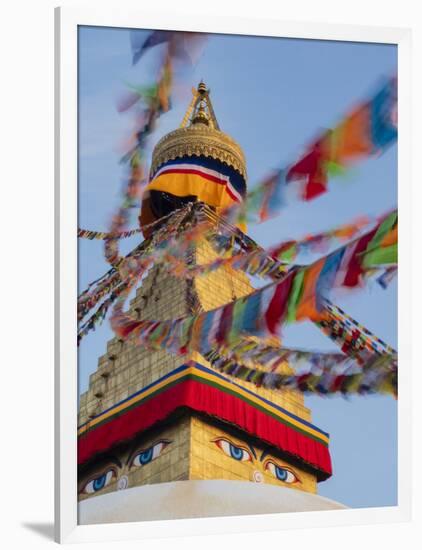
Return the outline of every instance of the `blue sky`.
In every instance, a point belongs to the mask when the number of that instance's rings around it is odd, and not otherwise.
[[[219,35],[211,35],[196,67],[176,89],[172,110],[163,116],[150,144],[151,149],[161,136],[179,125],[190,99],[190,88],[203,79],[211,90],[211,96],[220,127],[240,143],[246,155],[250,189],[271,171],[296,159],[320,130],[332,126],[360,99],[368,97],[383,77],[395,74],[397,69],[397,48],[390,45]],[[108,231],[111,216],[118,204],[124,176],[119,159],[131,120],[116,111],[116,101],[127,83],[148,83],[156,52],[151,52],[135,68],[131,67],[129,31],[125,29],[80,27],[79,35],[79,227],[104,231]],[[397,405],[393,398],[380,396],[341,398],[307,397],[305,402],[312,410],[313,422],[330,433],[334,473],[331,479],[319,485],[319,493],[352,507],[389,506],[397,504]],[[260,244],[267,247],[288,238],[299,238],[308,233],[329,229],[363,215],[379,215],[397,205],[397,148],[393,147],[380,157],[361,162],[343,177],[331,180],[329,193],[310,203],[291,201],[278,218],[259,225],[251,225],[247,233]],[[374,283],[358,293],[333,295],[333,301],[391,345],[397,348],[397,285],[394,281],[386,291]],[[79,392],[87,390],[89,374],[96,370],[98,357],[104,353],[111,331],[107,321],[83,340],[79,349]],[[79,280],[80,290],[108,269],[101,242],[79,240]],[[324,350],[336,350],[332,343],[310,323],[300,323],[282,332],[285,345]],[[139,238],[124,241],[123,253],[135,246]],[[136,213],[130,226],[136,227]]]

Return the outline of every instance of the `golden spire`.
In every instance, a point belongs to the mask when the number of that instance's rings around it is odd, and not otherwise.
[[[209,95],[210,91],[202,80],[201,81],[196,89],[192,87],[192,99],[190,104],[181,123],[180,128],[185,128],[198,122],[207,124],[212,128],[216,130],[220,130]],[[204,122],[206,117],[208,122]]]
[[[194,124],[200,123],[208,126],[209,124],[210,118],[206,111],[205,107],[201,102],[195,114],[192,119],[191,123]]]
[[[242,149],[231,137],[221,131],[210,98],[210,91],[202,80],[197,87],[192,89],[192,99],[184,116],[180,127],[166,135],[158,142],[153,152],[151,168],[151,178],[161,165],[168,161],[185,156],[200,156],[211,157],[227,164],[235,169],[246,179],[246,163]]]

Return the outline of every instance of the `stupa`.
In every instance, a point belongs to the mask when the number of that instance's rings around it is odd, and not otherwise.
[[[99,358],[97,370],[90,376],[89,390],[81,396],[78,422],[79,510],[81,523],[276,512],[341,508],[339,504],[317,496],[317,485],[332,475],[328,434],[312,423],[311,412],[305,405],[302,393],[293,390],[277,391],[258,387],[249,381],[235,379],[218,371],[196,350],[184,357],[176,356],[164,350],[154,351],[114,337],[108,342],[106,353]],[[243,226],[230,232],[221,214],[226,207],[242,200],[246,193],[247,174],[245,157],[241,148],[232,138],[220,130],[207,87],[202,81],[197,88],[180,127],[166,135],[157,143],[152,156],[150,180],[143,198],[140,219],[146,237],[151,236],[151,222],[172,223],[173,215],[191,203],[199,218],[208,220],[210,231],[187,250],[186,261],[194,265],[208,264],[221,255],[235,254],[236,246],[252,242]],[[226,266],[193,279],[176,277],[159,265],[154,265],[142,282],[130,304],[129,312],[140,319],[167,320],[214,309],[254,291],[251,281],[245,273]]]

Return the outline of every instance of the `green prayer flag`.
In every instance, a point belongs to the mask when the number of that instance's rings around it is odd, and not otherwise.
[[[394,226],[397,222],[397,211],[394,211],[386,217],[379,227],[376,233],[368,245],[367,250],[369,253],[372,249],[376,249],[380,244],[383,239],[386,235]]]
[[[379,247],[365,254],[363,261],[363,266],[366,268],[379,265],[397,264],[398,260],[398,243],[385,247]]]
[[[289,262],[293,261],[296,256],[297,252],[297,247],[296,243],[295,243],[287,249],[281,252],[278,256],[279,260],[287,262]]]
[[[300,269],[295,275],[292,283],[292,287],[290,291],[290,295],[288,301],[286,321],[289,322],[294,322],[296,318],[296,313],[297,309],[303,290],[304,283],[305,269]]]

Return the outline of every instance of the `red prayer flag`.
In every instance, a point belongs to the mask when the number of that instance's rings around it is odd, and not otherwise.
[[[303,192],[303,200],[310,200],[326,192],[327,182],[326,161],[329,160],[327,156],[329,148],[326,139],[326,135],[315,143],[307,154],[298,162],[290,168],[285,179],[289,181],[306,178],[306,182]]]
[[[352,255],[349,261],[344,279],[343,285],[349,287],[356,287],[359,283],[361,274],[363,273],[362,262],[364,256],[362,254],[366,249],[370,241],[371,241],[378,229],[377,227],[360,238],[355,247]]]
[[[276,334],[278,327],[286,314],[288,299],[293,278],[291,275],[290,275],[277,285],[266,312],[265,313],[265,319],[267,327],[270,333]]]
[[[220,345],[226,341],[226,337],[231,328],[233,311],[235,303],[231,302],[225,306],[222,312],[219,326],[217,332],[216,336],[216,340]]]

